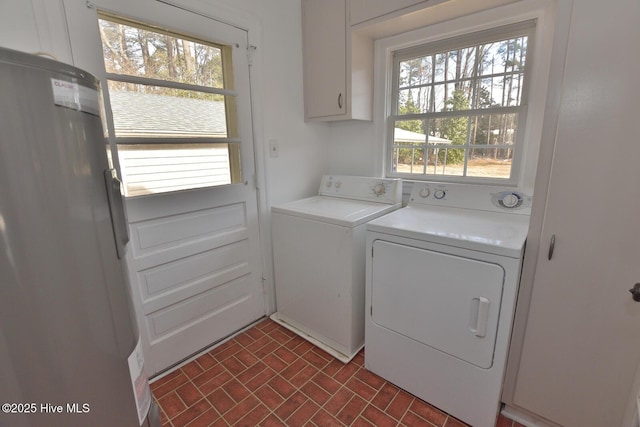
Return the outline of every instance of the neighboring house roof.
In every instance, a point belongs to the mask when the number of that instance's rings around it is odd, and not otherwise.
[[[177,137],[227,137],[225,106],[224,102],[168,96],[135,92],[111,91],[109,93],[117,137],[150,137],[154,136]]]
[[[427,135],[420,133],[414,132],[399,128],[394,128],[394,141],[399,142],[406,142],[413,143],[418,142],[425,143]],[[435,144],[451,144],[451,140],[434,136],[428,135],[428,143]]]

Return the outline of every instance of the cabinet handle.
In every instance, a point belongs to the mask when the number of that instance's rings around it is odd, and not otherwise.
[[[339,109],[342,109],[342,93],[339,93],[338,98],[338,103]]]
[[[554,252],[556,237],[554,233],[551,237],[549,249],[548,254],[548,260],[551,260]]]

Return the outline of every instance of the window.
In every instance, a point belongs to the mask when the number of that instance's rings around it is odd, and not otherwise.
[[[388,118],[387,175],[413,179],[448,181],[499,183],[515,183],[520,156],[526,114],[528,53],[534,27],[534,20],[395,51],[393,61],[391,114]]]
[[[111,131],[118,147],[118,154],[126,196],[133,196],[228,184],[242,181],[240,163],[236,105],[236,93],[233,89],[233,74],[231,68],[231,47],[199,40],[101,13],[99,23],[112,117]]]

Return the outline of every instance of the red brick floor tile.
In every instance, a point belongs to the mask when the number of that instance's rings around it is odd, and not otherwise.
[[[444,427],[469,427],[469,425],[457,419],[450,416],[449,416],[446,421],[444,425]]]
[[[285,347],[280,346],[282,347],[280,347],[274,351],[274,354],[284,361],[288,364],[290,364],[294,362],[298,357],[298,356],[291,351]]]
[[[400,421],[404,415],[411,404],[414,398],[406,392],[401,389],[396,395],[389,405],[385,411],[389,415]]]
[[[249,390],[236,379],[232,379],[226,383],[221,387],[235,402],[240,402],[247,398],[251,393]]]
[[[384,379],[373,373],[369,371],[364,368],[361,368],[356,372],[354,376],[376,390],[380,390],[381,388],[386,382]]]
[[[219,362],[209,353],[204,353],[195,360],[196,363],[205,370],[209,369]]]
[[[190,406],[202,399],[204,397],[200,390],[195,387],[190,381],[176,389],[176,392],[186,405]]]
[[[160,406],[162,427],[243,426],[308,426],[312,427],[353,426],[381,427],[400,425],[410,426],[469,427],[461,421],[414,397],[364,368],[365,351],[361,351],[346,365],[271,320],[264,321],[161,378],[150,383],[154,397]],[[524,427],[500,415],[496,427]]]
[[[262,361],[257,362],[235,377],[244,384],[247,384],[251,380],[264,371],[267,367]]]
[[[304,360],[300,358],[298,358],[285,369],[279,373],[284,378],[289,380],[299,373],[305,368],[310,365]]]
[[[300,387],[307,382],[316,375],[318,371],[314,366],[306,365],[302,370],[292,377],[289,381],[296,387]]]
[[[341,411],[337,414],[336,418],[346,424],[349,425],[358,417],[367,404],[365,401],[358,396],[354,396]]]
[[[385,414],[381,411],[372,405],[368,405],[364,410],[361,416],[365,418],[374,425],[378,427],[392,427],[397,425],[397,421]]]
[[[200,377],[196,378],[193,382],[200,390],[205,396],[217,388],[218,388],[233,378],[233,376],[227,371],[223,370],[220,374],[216,376],[201,384],[198,380]]]
[[[254,427],[258,425],[264,419],[270,414],[270,410],[263,404],[259,404],[258,406],[254,408],[246,415],[233,425],[235,426],[240,427]]]
[[[337,381],[343,384],[347,382],[360,368],[360,367],[352,363],[345,365],[332,377]]]
[[[166,377],[161,379],[156,382],[152,383],[150,386],[153,393],[156,398],[160,398],[170,392],[174,390],[178,387],[188,382],[188,378],[181,370],[177,370],[175,375],[171,374],[170,373],[171,377],[165,380]]]
[[[281,406],[277,408],[274,412],[279,418],[285,421],[305,402],[308,401],[308,398],[298,391],[285,400],[285,401]]]
[[[333,377],[344,365],[344,364],[336,359],[333,359],[329,364],[322,369],[322,372],[331,377]]]
[[[334,417],[325,411],[326,410],[321,409],[312,417],[312,421],[318,426],[325,427],[341,427],[344,425]]]
[[[223,417],[228,423],[233,425],[250,412],[254,408],[260,404],[260,402],[254,396],[250,396],[232,408],[223,415]]]
[[[432,424],[410,411],[408,411],[404,416],[401,421],[403,426],[414,427],[433,427],[433,424]]]
[[[288,426],[274,415],[272,414],[260,423],[260,427],[286,427]]]
[[[279,407],[283,403],[285,399],[268,385],[265,385],[260,388],[254,392],[254,395],[264,404],[272,411]]]
[[[316,403],[310,400],[306,400],[286,421],[288,425],[295,426],[301,426],[311,419],[311,417],[321,408]]]
[[[161,405],[169,419],[172,419],[185,410],[186,406],[174,391],[168,393],[157,401]]]
[[[291,350],[295,353],[300,356],[304,354],[313,348],[313,344],[312,344],[307,341],[302,341],[298,346]]]
[[[275,377],[270,380],[267,384],[269,385],[284,398],[288,398],[297,390],[292,385],[281,377],[276,375]]]
[[[183,427],[185,426],[210,409],[211,407],[209,403],[206,399],[203,398],[194,404],[190,405],[186,410],[175,417],[171,421],[174,427]]]
[[[214,425],[215,422],[221,420],[219,414],[212,408],[197,416],[198,417],[189,423],[186,427],[208,427]]]
[[[447,419],[447,414],[446,414],[430,405],[418,399],[414,399],[409,408],[413,412],[430,422],[438,426],[444,426],[445,422]]]
[[[312,381],[331,394],[336,393],[341,386],[338,382],[321,372],[320,372],[312,378]]]
[[[226,368],[232,375],[236,376],[243,372],[247,367],[242,363],[234,356],[231,356],[222,361],[220,364]]]
[[[386,383],[381,388],[377,394],[371,402],[372,404],[383,411],[384,411],[395,397],[399,390],[396,386]]]
[[[265,384],[277,375],[274,371],[267,367],[261,371],[261,372],[246,383],[247,388],[252,391],[257,389]]]
[[[331,396],[328,392],[321,388],[313,382],[309,381],[300,388],[301,391],[312,400],[318,404],[323,405],[329,400]]]
[[[298,336],[294,336],[291,340],[284,344],[284,346],[288,349],[293,351],[296,348],[301,344],[307,341]]]
[[[226,342],[219,347],[209,352],[218,362],[220,362],[231,356],[243,348],[239,343],[232,339]]]
[[[353,377],[344,385],[353,391],[366,401],[370,401],[376,394],[376,390],[371,387],[358,379],[358,378]]]
[[[262,359],[267,366],[268,366],[276,372],[280,372],[285,369],[289,365],[275,354],[271,353],[266,356]]]
[[[251,367],[259,361],[259,359],[252,354],[252,353],[245,349],[243,349],[239,351],[233,356],[237,359],[244,365],[247,367]]]
[[[315,367],[320,370],[329,364],[329,360],[328,360],[321,356],[316,353],[315,351],[311,350],[300,356],[305,360],[311,365]]]
[[[335,415],[354,397],[354,393],[346,388],[342,388],[330,398],[328,402],[324,405],[324,409],[331,415]]]
[[[235,403],[232,398],[227,395],[222,389],[217,389],[207,396],[207,399],[210,403],[218,412],[218,413],[223,414],[235,406]]]
[[[377,427],[377,426],[361,416],[360,416],[352,423],[350,427]]]
[[[199,388],[206,383],[224,373],[226,373],[225,369],[222,365],[218,364],[205,371],[201,374],[192,379],[193,383]]]
[[[281,344],[276,341],[272,341],[255,351],[254,354],[261,359],[273,352],[281,346]]]

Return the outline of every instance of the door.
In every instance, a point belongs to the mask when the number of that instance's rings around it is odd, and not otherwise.
[[[499,265],[458,256],[379,240],[375,240],[372,248],[375,254],[375,261],[372,265],[371,300],[371,314],[374,323],[447,354],[485,369],[492,367],[505,273]]]
[[[629,291],[640,279],[640,230],[638,220],[640,146],[637,142],[637,99],[629,90],[640,72],[640,62],[637,55],[620,55],[609,47],[640,39],[640,30],[634,18],[640,14],[640,4],[631,0],[614,3],[574,2],[560,113],[547,199],[521,359],[515,385],[514,404],[566,427],[628,426],[631,418],[630,403],[638,396],[636,374],[640,361],[640,303],[634,301]],[[617,17],[595,28],[589,21],[603,15]],[[551,253],[551,239],[556,242]],[[599,52],[595,63],[593,52]]]
[[[147,374],[152,375],[163,370],[247,325],[265,314],[258,222],[257,192],[255,180],[247,34],[244,30],[158,2],[153,2],[152,7],[144,1],[121,2],[114,0],[93,1],[89,6],[70,0],[65,4],[74,61],[102,78],[102,85],[106,88],[105,75],[111,82],[113,74],[106,74],[98,25],[98,12],[144,24],[149,28],[183,35],[201,43],[210,42],[229,50],[233,66],[222,65],[226,73],[232,67],[232,73],[223,75],[234,82],[234,91],[224,92],[226,112],[236,104],[237,134],[229,133],[238,148],[236,152],[229,151],[229,158],[234,157],[239,168],[229,173],[235,183],[126,198],[126,206],[131,239],[126,256],[133,300],[145,354]],[[108,114],[108,125],[113,136],[114,123]],[[233,94],[233,102],[229,102],[228,92]],[[111,96],[114,110],[115,96]]]

